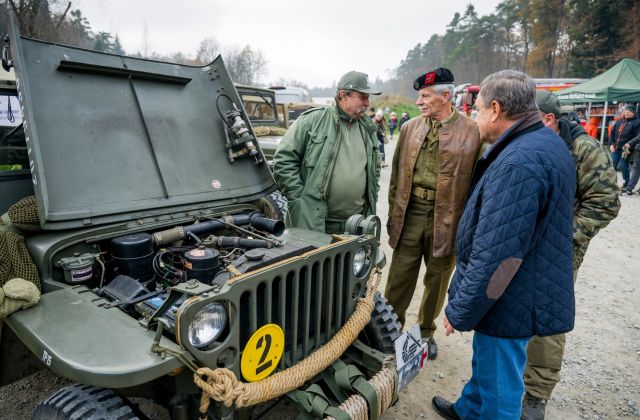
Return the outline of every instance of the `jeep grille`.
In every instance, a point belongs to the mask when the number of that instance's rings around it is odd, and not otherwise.
[[[342,254],[338,253],[315,261],[309,261],[290,270],[284,275],[260,282],[258,286],[242,293],[239,308],[240,330],[240,348],[244,348],[251,335],[264,324],[274,323],[280,326],[285,334],[285,352],[280,364],[280,368],[292,365],[309,355],[312,351],[326,343],[343,325],[354,309],[355,305],[350,284],[351,272],[351,252]]]

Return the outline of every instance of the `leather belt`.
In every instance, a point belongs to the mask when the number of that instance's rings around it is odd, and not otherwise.
[[[426,189],[418,186],[414,186],[411,191],[412,195],[427,201],[434,201],[436,197],[436,191],[431,189]]]

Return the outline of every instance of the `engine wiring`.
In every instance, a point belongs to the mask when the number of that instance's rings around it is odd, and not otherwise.
[[[152,262],[153,270],[160,280],[164,280],[170,285],[174,285],[187,280],[187,276],[186,271],[181,268],[183,266],[182,253],[192,248],[190,247],[170,247],[159,250],[154,257]]]

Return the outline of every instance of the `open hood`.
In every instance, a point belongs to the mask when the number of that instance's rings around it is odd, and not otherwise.
[[[44,229],[58,229],[117,222],[155,214],[179,212],[211,205],[226,205],[255,199],[272,191],[276,186],[265,162],[260,164],[253,158],[243,158],[230,162],[226,144],[225,126],[216,106],[219,94],[224,93],[241,109],[242,104],[220,56],[208,66],[195,67],[108,54],[34,40],[20,36],[13,18],[10,33],[11,56],[15,70],[33,181],[41,223]],[[219,102],[222,114],[231,109],[230,100],[222,97]]]

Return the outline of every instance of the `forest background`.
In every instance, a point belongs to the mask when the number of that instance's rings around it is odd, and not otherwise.
[[[438,66],[449,67],[456,76],[456,83],[479,83],[489,74],[502,69],[522,70],[537,78],[556,78],[569,77],[590,78],[607,70],[624,57],[640,59],[640,2],[636,0],[505,0],[498,4],[493,13],[480,17],[470,2],[463,11],[454,14],[444,34],[435,34],[407,51],[406,57],[388,72],[387,79],[376,78],[373,86],[397,101],[416,96],[411,86],[416,76]],[[117,34],[101,31],[94,32],[81,10],[72,7],[72,2],[64,0],[0,0],[0,33],[6,34],[9,12],[13,11],[17,17],[22,35],[39,39],[112,53],[201,66],[210,62],[221,53],[233,80],[245,84],[256,84],[263,79],[268,61],[263,52],[251,46],[223,46],[213,36],[202,40],[196,52],[180,52],[167,57],[143,47],[143,51],[124,51]],[[313,96],[334,96],[336,86],[310,87],[302,80],[288,80],[280,78],[269,83],[306,87]]]

